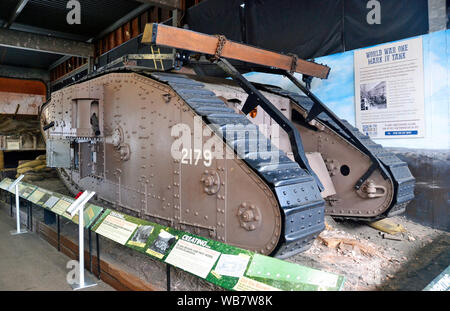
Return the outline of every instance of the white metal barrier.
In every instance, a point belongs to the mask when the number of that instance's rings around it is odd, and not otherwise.
[[[75,283],[71,284],[72,288],[75,290],[91,287],[97,285],[89,275],[85,275],[84,260],[84,208],[86,203],[95,195],[94,191],[86,191],[70,205],[67,211],[73,218],[78,212],[79,234],[79,283]]]
[[[10,191],[15,187],[16,215],[16,231],[10,231],[11,235],[16,235],[23,234],[29,232],[25,229],[21,229],[20,220],[20,212],[19,185],[20,181],[24,178],[24,175],[22,174],[8,187],[8,191]]]

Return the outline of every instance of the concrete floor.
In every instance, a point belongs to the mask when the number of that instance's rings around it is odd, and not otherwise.
[[[31,291],[35,290],[44,291],[72,291],[71,286],[67,283],[66,278],[69,271],[66,266],[70,258],[59,252],[53,247],[45,241],[41,239],[34,233],[29,233],[14,236],[10,235],[10,231],[15,229],[15,218],[11,218],[7,213],[5,209],[0,209],[0,291]],[[105,291],[114,290],[113,288],[101,281],[95,279],[97,286],[82,290],[99,291]]]

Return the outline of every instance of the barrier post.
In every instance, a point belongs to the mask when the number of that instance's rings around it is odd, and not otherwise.
[[[16,235],[23,234],[29,232],[25,229],[21,229],[20,220],[20,207],[19,203],[20,199],[19,194],[19,185],[20,181],[25,177],[22,173],[8,188],[9,192],[10,191],[14,188],[15,188],[15,192],[16,210],[16,231],[10,231],[11,235]]]
[[[85,275],[84,258],[84,207],[87,202],[95,195],[95,192],[85,191],[81,196],[72,203],[66,211],[73,217],[77,212],[79,216],[78,223],[79,221],[79,282],[70,284],[74,290],[77,290],[98,285],[87,275]]]

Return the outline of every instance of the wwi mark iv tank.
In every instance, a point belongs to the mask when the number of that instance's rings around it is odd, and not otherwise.
[[[156,61],[154,68],[127,65],[99,71],[71,85],[52,93],[51,100],[42,108],[41,123],[47,146],[47,165],[58,168],[61,178],[73,193],[87,189],[96,191],[98,200],[109,206],[133,215],[258,252],[285,258],[307,249],[324,227],[324,214],[347,218],[373,220],[401,213],[413,196],[414,180],[406,164],[361,133],[347,122],[339,119],[287,71],[278,71],[293,81],[305,95],[290,92],[271,86],[250,83],[226,60],[216,55],[213,63],[233,79],[212,78],[200,73],[194,61],[188,64],[197,71],[184,68],[184,75],[175,70],[157,70]],[[189,144],[179,145],[182,135],[188,135]],[[262,130],[267,125],[275,130],[269,133]],[[224,50],[225,42],[215,38]],[[185,61],[189,57],[177,55]]]

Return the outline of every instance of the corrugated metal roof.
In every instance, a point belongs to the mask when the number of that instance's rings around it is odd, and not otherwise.
[[[13,48],[0,46],[0,65],[6,65],[24,67],[28,67],[44,69],[48,69],[49,66],[57,60],[63,56],[60,55],[40,52]]]
[[[1,0],[0,3],[0,19],[4,20],[8,20],[13,12],[18,2],[18,0]]]
[[[64,32],[86,36],[86,38],[90,38],[96,35],[104,29],[109,26],[122,17],[142,4],[136,1],[118,0],[78,0],[81,5],[81,25],[68,25],[66,18],[70,10],[66,8],[68,0],[30,0],[16,20],[16,23],[53,30],[60,32]],[[9,11],[12,13],[13,9]],[[10,2],[10,0],[5,1]]]
[[[121,18],[143,4],[141,2],[126,0],[78,0],[81,5],[81,25],[69,25],[66,19],[70,9],[66,8],[68,0],[29,0],[27,4],[10,28],[32,33],[36,33],[74,40],[85,41],[95,36]],[[0,46],[0,65],[7,65],[40,68],[46,69],[57,60],[61,58],[61,55],[45,53]],[[0,28],[3,21],[8,21],[14,12],[19,0],[0,0]]]

